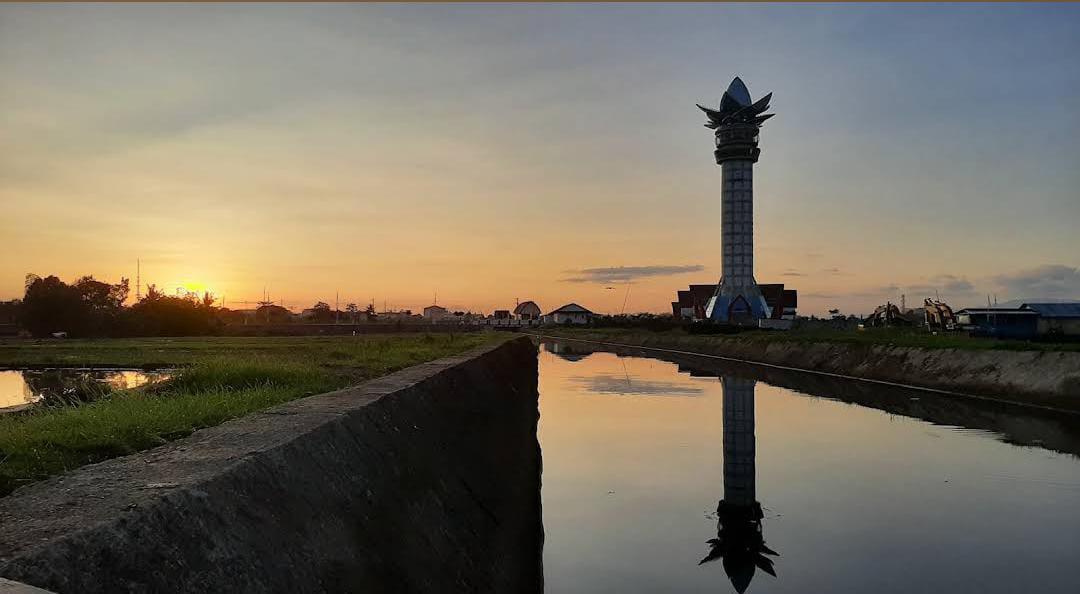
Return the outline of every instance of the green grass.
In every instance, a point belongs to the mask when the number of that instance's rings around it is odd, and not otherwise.
[[[688,347],[726,341],[826,343],[877,345],[939,349],[997,350],[1020,351],[1067,351],[1080,352],[1080,343],[1055,343],[983,338],[975,338],[956,333],[941,333],[934,335],[924,331],[905,329],[834,330],[830,329],[796,330],[783,332],[775,331],[748,331],[733,335],[692,335],[681,329],[657,332],[641,329],[626,328],[568,329],[543,329],[545,335],[643,345],[646,341],[661,347],[661,343],[682,345]]]
[[[6,341],[0,344],[0,366],[43,364],[138,366],[183,365],[178,374],[168,381],[138,389],[114,392],[101,400],[75,407],[35,409],[27,412],[0,415],[0,497],[15,488],[87,464],[151,448],[211,426],[300,397],[332,390],[501,339],[487,334],[346,337],[216,338],[61,341]]]

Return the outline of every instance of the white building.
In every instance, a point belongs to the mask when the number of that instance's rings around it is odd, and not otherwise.
[[[447,309],[437,305],[432,305],[424,308],[423,311],[423,317],[425,321],[436,322],[448,317],[448,311]]]
[[[544,316],[544,322],[552,324],[571,324],[582,325],[587,324],[596,314],[585,308],[575,303],[570,303],[555,310]]]

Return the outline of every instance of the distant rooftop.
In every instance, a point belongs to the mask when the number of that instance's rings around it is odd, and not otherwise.
[[[962,313],[967,314],[988,314],[1011,315],[1026,315],[1024,316],[1038,315],[1037,311],[1011,307],[990,307],[988,308],[982,307],[980,308],[966,308],[955,312],[958,314]]]
[[[1080,318],[1080,303],[1025,303],[1020,306],[1021,309],[1036,311],[1041,317],[1048,318]]]
[[[551,314],[558,313],[583,313],[592,314],[593,312],[575,303],[570,303],[559,308],[551,312]]]

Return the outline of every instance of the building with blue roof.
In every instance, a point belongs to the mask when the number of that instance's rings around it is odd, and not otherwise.
[[[1031,339],[1039,337],[1080,337],[1080,302],[1076,303],[1024,303],[1017,307],[1002,307],[968,308],[956,312],[958,326],[976,336],[1021,339]]]
[[[1039,314],[1037,325],[1037,331],[1040,336],[1080,336],[1080,302],[1075,303],[1025,303],[1020,306],[1021,310],[1033,311]]]

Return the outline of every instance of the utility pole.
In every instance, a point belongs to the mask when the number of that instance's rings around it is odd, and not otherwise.
[[[335,325],[339,323],[339,291],[335,291]]]
[[[141,301],[141,260],[137,258],[137,278],[136,282],[137,286],[137,301]]]

